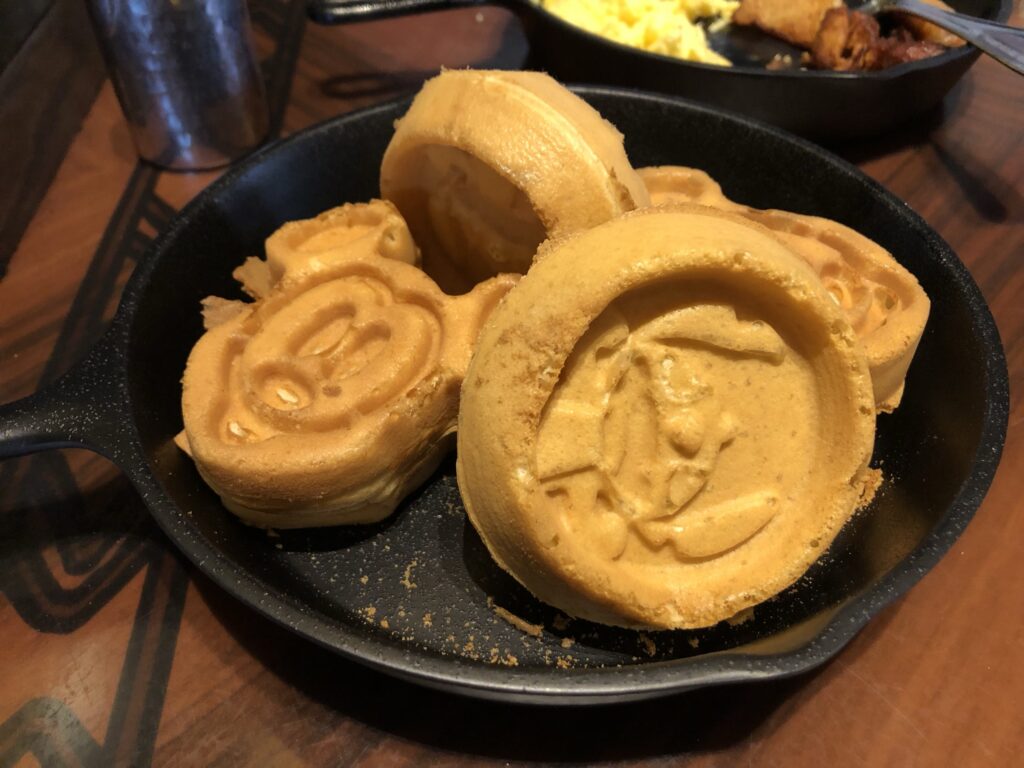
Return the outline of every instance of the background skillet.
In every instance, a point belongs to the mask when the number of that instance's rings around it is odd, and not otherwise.
[[[759,62],[769,61],[775,53],[800,53],[797,49],[751,28],[732,26],[710,36],[712,46],[735,63],[732,69],[685,61],[617,44],[575,27],[527,0],[493,0],[517,14],[530,42],[529,68],[545,70],[563,82],[598,83],[661,91],[742,113],[814,139],[844,139],[878,135],[938,104],[981,53],[970,45],[934,57],[877,72],[853,73],[793,70],[767,71]],[[308,0],[309,17],[320,23],[335,24],[457,7],[481,5],[483,0]],[[949,0],[954,10],[990,20],[1006,22],[1013,0]]]
[[[835,217],[889,247],[918,276],[936,308],[909,376],[905,400],[896,414],[881,419],[876,452],[891,479],[874,505],[846,528],[826,558],[792,589],[756,610],[752,621],[693,633],[634,633],[577,623],[535,639],[503,621],[487,598],[529,621],[555,627],[554,612],[535,602],[494,566],[462,514],[450,463],[406,503],[394,519],[373,527],[299,532],[276,539],[238,524],[200,480],[191,463],[170,441],[181,425],[178,384],[188,351],[201,331],[197,300],[208,294],[235,295],[230,270],[282,222],[375,194],[380,156],[408,102],[393,103],[330,121],[257,153],[215,183],[178,216],[133,275],[109,333],[84,362],[50,389],[0,410],[0,456],[70,445],[92,446],[115,460],[131,479],[162,528],[199,569],[240,600],[295,632],[350,658],[421,683],[503,700],[576,703],[636,699],[710,684],[793,675],[833,656],[878,610],[907,590],[940,558],[967,524],[992,480],[1005,434],[1008,402],[1005,360],[991,316],[965,268],[926,224],[897,199],[845,163],[817,148],[749,121],[671,99],[611,90],[581,89],[581,94],[624,131],[635,164],[701,164],[738,201]],[[563,648],[562,634],[576,642]]]

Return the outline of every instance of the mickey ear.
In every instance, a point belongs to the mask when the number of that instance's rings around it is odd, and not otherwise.
[[[419,262],[419,252],[403,218],[391,203],[383,200],[373,200],[367,203],[347,204],[325,211],[313,218],[288,222],[276,230],[265,242],[266,263],[252,258],[235,273],[236,278],[243,280],[242,271],[263,264],[270,289],[280,281],[295,279],[307,272],[320,270],[357,257],[381,257],[415,265]]]

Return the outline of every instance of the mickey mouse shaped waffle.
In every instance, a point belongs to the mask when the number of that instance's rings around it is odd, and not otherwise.
[[[491,309],[515,282],[515,277],[497,277],[456,298],[447,296],[413,262],[416,255],[404,223],[390,205],[377,201],[329,212],[311,220],[287,224],[267,241],[268,263],[249,261],[238,274],[258,302],[210,302],[209,328],[190,354],[183,380],[184,447],[190,452],[201,475],[232,512],[253,525],[286,528],[373,522],[388,516],[408,492],[426,479],[452,445],[460,387],[477,334]]]

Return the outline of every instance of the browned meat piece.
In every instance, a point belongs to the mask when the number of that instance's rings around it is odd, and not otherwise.
[[[822,19],[827,11],[840,5],[842,0],[741,0],[741,4],[732,17],[733,23],[744,25],[753,25],[774,36],[779,37],[802,48],[810,48],[813,42]]]
[[[965,45],[965,41],[953,34],[931,23],[919,18],[904,14],[899,14],[900,24],[908,29],[917,40],[929,43],[933,43],[947,47],[957,47]],[[926,3],[947,11],[954,10],[941,0],[921,0]],[[928,53],[926,56],[935,54]]]
[[[873,17],[844,8],[831,9],[826,13],[811,49],[811,65],[817,68],[839,71],[861,71],[882,69],[898,64],[930,57],[942,52],[946,48],[936,43],[916,40],[908,30],[896,30],[890,37],[881,37],[878,23]]]
[[[910,39],[909,32],[906,37],[898,36],[883,38],[880,42],[877,61],[877,68],[886,68],[898,64],[927,58],[941,53],[947,49],[943,46],[933,42]]]

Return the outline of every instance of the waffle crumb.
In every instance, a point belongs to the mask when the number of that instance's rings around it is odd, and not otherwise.
[[[726,619],[726,622],[731,626],[738,626],[754,618],[754,607],[749,607],[740,611],[733,616]]]
[[[645,633],[639,633],[638,636],[644,651],[649,657],[653,657],[657,652],[657,647],[654,641]]]
[[[417,588],[417,584],[412,581],[412,569],[418,565],[417,559],[414,559],[406,566],[403,577],[400,582],[407,590],[411,590]]]
[[[869,469],[863,480],[863,484],[859,501],[857,505],[857,509],[862,509],[871,503],[878,491],[884,480],[884,475],[880,469]]]
[[[543,631],[543,626],[538,624],[531,623],[517,616],[506,609],[494,603],[493,599],[488,596],[488,605],[497,615],[508,623],[525,633],[534,637],[540,637]]]

